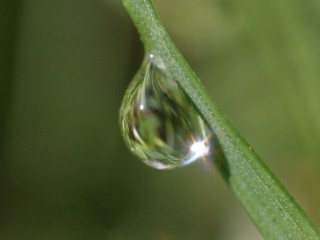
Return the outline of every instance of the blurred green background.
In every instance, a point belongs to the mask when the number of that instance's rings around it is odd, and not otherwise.
[[[141,62],[143,51],[139,38],[119,0],[60,0],[54,1],[42,0],[0,1],[0,213],[0,238],[8,240],[73,239],[106,239],[116,240],[137,239],[178,240],[205,239],[263,239],[242,207],[215,169],[208,171],[199,164],[172,171],[157,171],[142,164],[130,154],[122,141],[118,125],[118,112],[124,91]],[[320,179],[320,28],[320,2],[315,0],[302,1],[294,0],[273,1],[221,0],[156,0],[156,5],[168,31],[222,110],[276,174],[314,221],[320,226],[320,192],[318,186]]]

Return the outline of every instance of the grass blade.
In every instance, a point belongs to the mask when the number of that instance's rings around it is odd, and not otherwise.
[[[279,181],[258,156],[227,120],[222,112],[218,109],[197,77],[176,47],[164,28],[150,0],[121,0],[136,26],[139,32],[147,52],[152,52],[158,55],[162,60],[175,79],[189,97],[194,105],[214,130],[218,138],[226,158],[220,160],[217,165],[232,190],[244,206],[254,222],[266,239],[320,239],[320,234],[319,229],[315,226],[304,212],[287,192]]]

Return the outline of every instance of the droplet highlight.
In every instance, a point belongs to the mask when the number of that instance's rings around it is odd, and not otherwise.
[[[183,92],[160,59],[152,54],[148,54],[145,58],[142,65],[129,86],[124,97],[120,111],[120,124],[123,137],[130,150],[145,163],[150,166],[157,169],[169,169],[190,164],[199,159],[204,159],[208,157],[213,147],[211,139],[213,135],[213,131],[208,127],[200,116],[190,103]]]

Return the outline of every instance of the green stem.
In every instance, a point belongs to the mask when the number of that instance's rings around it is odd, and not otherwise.
[[[280,182],[245,141],[230,124],[224,115],[217,107],[198,78],[192,70],[172,41],[163,26],[150,0],[122,0],[123,3],[139,32],[143,43],[147,52],[152,52],[162,60],[179,85],[189,97],[194,105],[216,133],[226,158],[220,160],[216,164],[222,173],[231,189],[240,200],[254,222],[266,239],[320,239],[320,234],[319,230],[311,221],[308,217],[284,188]]]

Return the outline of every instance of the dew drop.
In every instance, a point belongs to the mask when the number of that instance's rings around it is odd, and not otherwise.
[[[181,89],[173,78],[160,59],[156,58],[154,54],[147,54],[142,65],[129,86],[124,97],[120,111],[120,122],[122,134],[129,149],[145,163],[150,166],[159,169],[169,169],[190,164],[199,159],[206,159],[210,155],[210,151],[212,147],[212,131],[205,123],[197,112],[192,106]]]

